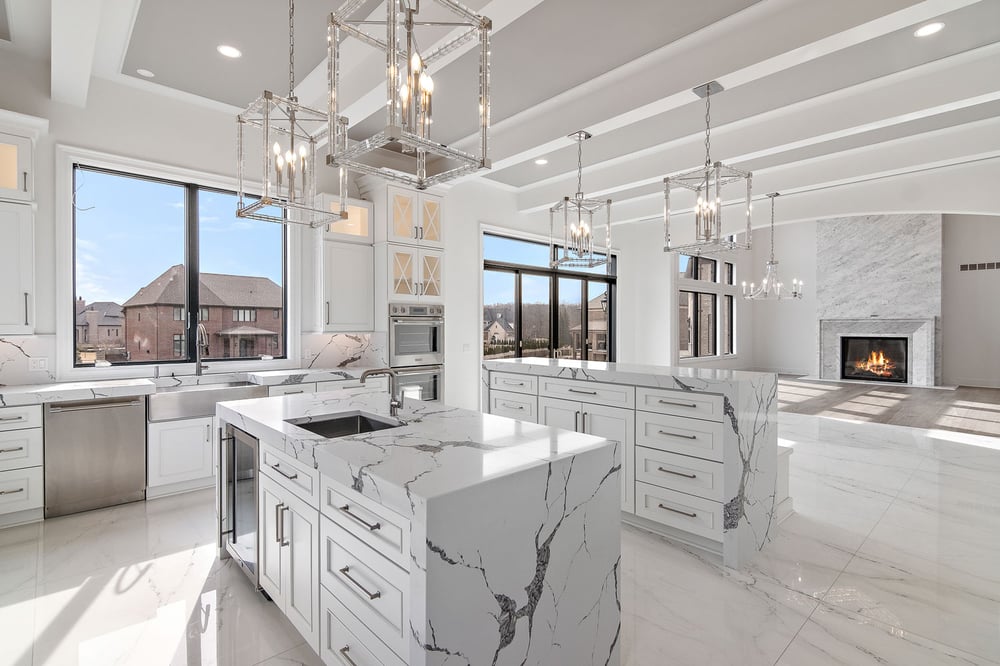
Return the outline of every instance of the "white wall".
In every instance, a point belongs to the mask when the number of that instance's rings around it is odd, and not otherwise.
[[[942,282],[942,360],[943,382],[947,385],[964,385],[1000,387],[1000,269],[978,271],[959,271],[960,264],[1000,262],[1000,216],[944,215],[943,231]]]
[[[670,364],[674,346],[668,340],[676,340],[676,318],[669,315],[677,310],[672,275],[676,274],[676,259],[662,249],[662,224],[647,222],[614,227],[613,245],[620,247],[618,270],[617,330],[618,334],[617,360],[623,363]]]

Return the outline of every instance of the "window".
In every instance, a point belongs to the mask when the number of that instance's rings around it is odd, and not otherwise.
[[[259,355],[277,335],[278,342],[286,340],[283,317],[249,327],[244,322],[256,322],[256,309],[263,307],[281,312],[285,309],[285,229],[283,225],[236,218],[236,195],[202,186],[118,172],[77,164],[73,170],[74,206],[73,210],[74,302],[112,302],[121,305],[123,326],[101,347],[76,343],[75,366],[93,366],[98,360],[118,364],[192,360],[198,339],[208,343],[207,359]],[[209,326],[209,305],[253,314],[240,320],[240,326],[227,325],[223,314]],[[287,352],[280,343],[269,354],[281,358]],[[188,321],[187,312],[197,313],[196,321]]]
[[[483,239],[484,261],[483,286],[483,358],[548,357],[613,361],[613,303],[614,272],[616,257],[612,257],[612,275],[607,275],[607,266],[586,270],[551,268],[551,249],[548,244],[485,234]]]
[[[281,310],[279,309],[274,309],[273,312],[273,319],[277,320],[280,319],[281,315]]]
[[[683,359],[733,354],[735,347],[734,307],[735,283],[734,264],[700,256],[679,255],[678,280],[679,288],[678,311],[679,337],[678,341],[679,357]]]
[[[233,309],[233,322],[256,322],[256,310],[243,308],[245,309]]]

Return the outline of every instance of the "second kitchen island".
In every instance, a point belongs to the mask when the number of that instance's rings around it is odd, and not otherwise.
[[[254,473],[238,478],[253,479],[259,512],[254,538],[259,549],[255,566],[260,584],[327,664],[619,664],[620,453],[619,444],[592,436],[429,403],[409,402],[392,419],[387,394],[337,392],[219,403],[217,414],[227,432],[259,443]],[[220,492],[220,544],[247,530],[226,506],[233,492]],[[344,435],[340,427],[368,432]]]

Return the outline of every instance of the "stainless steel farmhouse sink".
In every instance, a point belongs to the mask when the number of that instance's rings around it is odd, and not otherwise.
[[[253,384],[249,382],[229,382],[225,383],[167,387],[159,389],[148,397],[148,421],[153,422],[210,416],[214,416],[216,402],[267,397],[267,387]]]
[[[325,417],[304,417],[285,420],[290,424],[327,438],[335,438],[388,429],[398,427],[405,424],[397,420],[358,411],[354,411]]]

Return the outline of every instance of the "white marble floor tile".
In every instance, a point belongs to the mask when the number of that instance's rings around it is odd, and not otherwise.
[[[31,666],[33,657],[33,647],[35,604],[35,589],[33,585],[28,587],[22,587],[15,591],[0,594],[0,664],[12,666]],[[0,556],[0,568],[3,561]]]
[[[668,664],[741,665],[772,664],[818,604],[814,599],[750,574],[736,572],[706,561],[659,538],[626,526],[623,530],[622,559],[622,663],[631,665]]]
[[[947,665],[960,666],[993,664],[997,663],[877,621],[821,604],[802,628],[777,662],[777,666],[890,666]]]
[[[305,642],[298,646],[278,655],[259,662],[258,666],[323,666],[323,663],[313,650]]]
[[[40,532],[40,523],[0,529],[0,595],[25,588],[33,590],[36,583],[38,555],[38,536]]]

